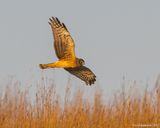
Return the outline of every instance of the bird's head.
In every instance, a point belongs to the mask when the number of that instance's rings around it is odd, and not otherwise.
[[[77,58],[77,62],[79,66],[81,66],[85,65],[85,61],[83,59],[79,58]]]

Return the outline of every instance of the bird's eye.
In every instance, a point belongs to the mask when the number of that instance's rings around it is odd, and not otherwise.
[[[79,61],[80,65],[84,65],[84,60],[80,59]]]
[[[81,60],[81,64],[83,65],[83,60]]]
[[[79,60],[79,64],[82,64],[81,60]]]

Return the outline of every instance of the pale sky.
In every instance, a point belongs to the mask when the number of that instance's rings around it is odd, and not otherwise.
[[[111,92],[111,90],[121,88],[123,75],[127,81],[137,81],[140,83],[144,83],[148,82],[152,85],[160,71],[160,58],[159,60],[160,50],[160,1],[148,0],[124,0],[126,1],[114,0],[110,1],[106,0],[78,0],[80,1],[70,0],[67,1],[63,0],[43,0],[26,0],[28,1],[20,0],[1,0],[0,5],[0,56],[1,60],[0,67],[0,80],[5,81],[11,74],[21,81],[32,81],[40,79],[42,75],[53,78],[59,87],[62,88],[66,85],[69,76],[74,86],[81,86],[85,84],[65,71],[61,69],[41,71],[38,66],[39,63],[48,63],[57,60],[53,47],[53,39],[51,30],[47,20],[52,16],[58,17],[60,21],[64,22],[71,34],[75,42],[77,56],[83,58],[86,62],[86,66],[93,70],[93,71],[97,76],[97,84],[94,86],[99,86],[108,92]]]

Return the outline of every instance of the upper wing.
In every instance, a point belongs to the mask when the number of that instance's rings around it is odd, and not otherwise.
[[[75,58],[75,52],[74,48],[75,50],[74,42],[69,32],[63,22],[62,24],[58,19],[59,18],[54,18],[53,16],[51,19],[50,17],[50,21],[49,23],[52,29],[53,34],[54,38],[54,46],[56,54],[59,59],[70,59]]]
[[[84,66],[79,66],[81,67],[71,68],[65,68],[65,70],[66,70],[77,77],[84,81],[86,81],[84,82],[88,85],[89,83],[89,85],[94,84],[95,80],[96,82],[96,77],[94,73],[88,68]]]

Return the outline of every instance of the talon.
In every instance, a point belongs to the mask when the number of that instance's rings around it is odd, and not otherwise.
[[[43,64],[39,64],[39,66],[41,69],[45,69],[45,66]]]

